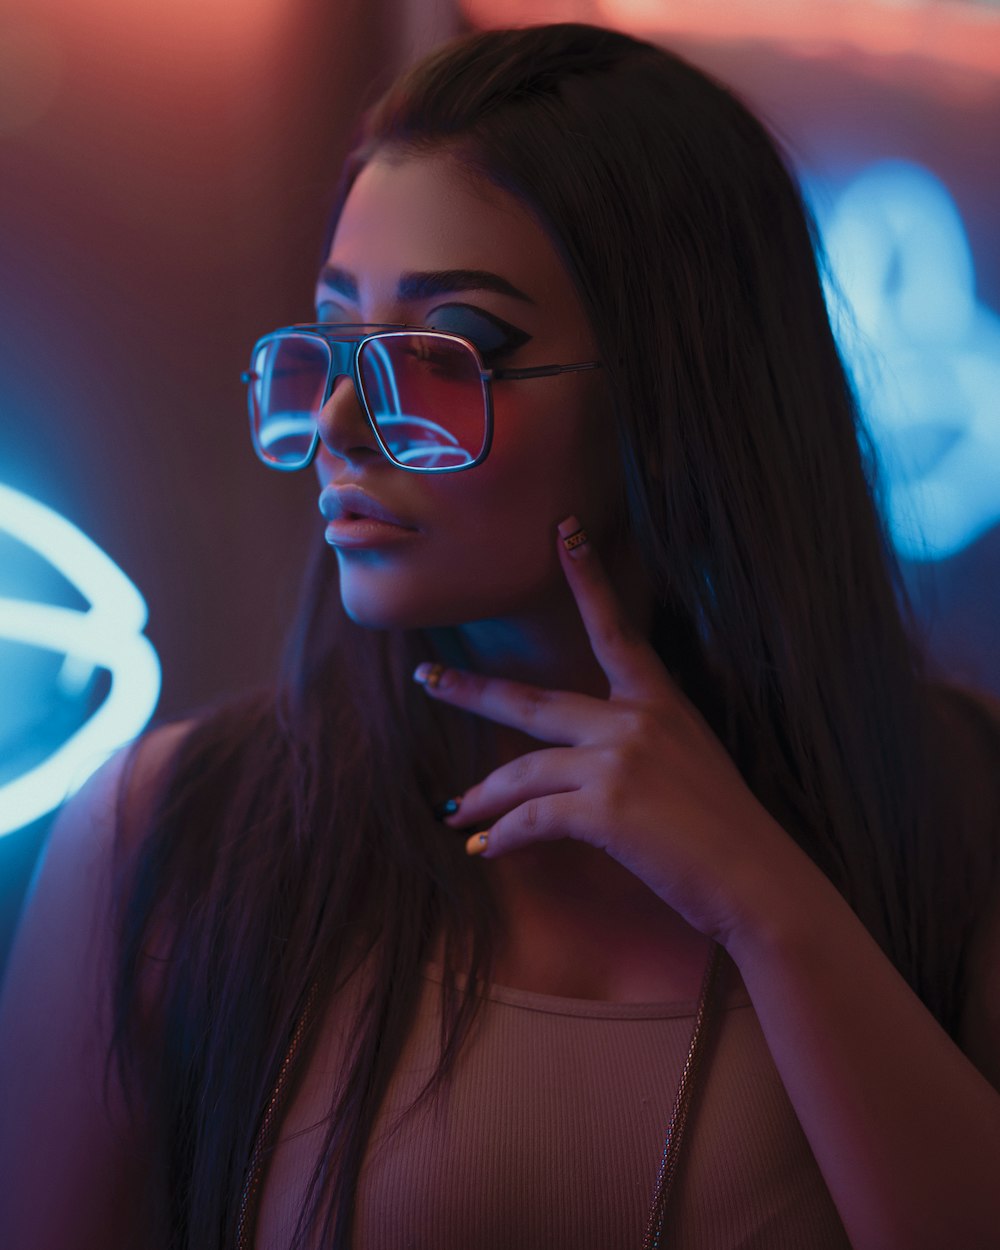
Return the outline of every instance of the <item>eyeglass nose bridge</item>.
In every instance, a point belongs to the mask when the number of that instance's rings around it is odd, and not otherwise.
[[[316,455],[320,442],[326,443],[322,433],[323,413],[332,397],[339,379],[348,378],[353,386],[355,400],[378,449],[391,461],[396,462],[385,442],[371,411],[361,378],[359,360],[362,347],[371,338],[372,334],[387,327],[377,326],[351,327],[355,331],[349,336],[342,338],[326,333],[322,334],[330,354],[330,363],[323,398],[315,415],[316,428],[312,456]],[[388,373],[391,380],[391,368]]]
[[[368,417],[367,408],[362,391],[356,363],[358,347],[358,341],[346,342],[327,339],[326,344],[330,354],[330,362],[324,392],[317,414],[317,418],[331,398],[340,378],[349,378],[352,382],[357,402],[363,413]]]

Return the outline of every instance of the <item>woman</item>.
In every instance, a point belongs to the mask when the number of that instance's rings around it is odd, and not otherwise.
[[[325,526],[278,689],[153,734],[76,798],[58,826],[12,963],[5,1003],[6,1194],[16,1246],[613,1246],[755,1247],[986,1248],[1000,1226],[1000,1027],[997,1022],[997,720],[972,696],[930,682],[900,613],[896,570],[874,507],[852,399],[830,332],[801,199],[765,131],[729,94],[679,59],[616,32],[566,25],[464,36],[416,66],[373,109],[345,174],[317,288],[317,325],[264,337],[247,374],[257,454],[275,468],[315,468]]]

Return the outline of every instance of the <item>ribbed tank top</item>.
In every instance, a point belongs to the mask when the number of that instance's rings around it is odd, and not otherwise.
[[[647,1218],[667,1122],[689,1045],[696,1003],[628,1004],[569,999],[494,985],[457,1062],[451,1084],[411,1115],[403,1116],[438,1062],[441,970],[426,968],[417,1015],[370,1140],[358,1192],[353,1250],[639,1250]],[[849,1240],[780,1080],[747,993],[742,985],[725,987],[687,1132],[663,1236],[663,1250],[850,1250]],[[346,1004],[343,999],[325,1014],[318,1040],[284,1118],[263,1182],[255,1242],[256,1250],[288,1250],[320,1146],[345,1051]]]

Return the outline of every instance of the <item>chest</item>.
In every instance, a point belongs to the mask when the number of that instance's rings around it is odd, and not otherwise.
[[[452,1082],[415,1111],[407,1112],[437,1063],[437,984],[428,982],[417,1021],[371,1136],[358,1187],[354,1250],[531,1247],[582,1250],[641,1244],[668,1117],[690,1038],[689,1003],[674,1007],[590,1002],[496,989],[459,1059]],[[681,1250],[721,1250],[742,1245],[832,1248],[849,1244],[771,1062],[748,1000],[736,991],[723,1014],[700,1108],[687,1133],[682,1176],[671,1212],[671,1244]],[[326,1116],[344,1039],[330,1021],[282,1127],[279,1144],[265,1180],[256,1243],[260,1250],[287,1248],[325,1138]],[[782,1231],[777,1240],[746,1242],[747,1230],[773,1225]]]

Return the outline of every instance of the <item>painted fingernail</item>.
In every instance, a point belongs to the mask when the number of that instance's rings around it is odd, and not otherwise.
[[[433,813],[438,820],[442,820],[457,813],[459,809],[461,797],[449,798],[449,799],[434,806]]]
[[[488,843],[488,832],[480,832],[471,836],[466,842],[465,847],[466,853],[471,856],[482,854],[487,849]]]
[[[558,531],[563,542],[565,549],[571,554],[587,544],[589,540],[587,534],[575,516],[570,516],[561,522],[558,527]]]
[[[445,666],[439,663],[423,662],[417,666],[413,676],[415,681],[429,689],[433,690],[437,688],[445,671]]]

